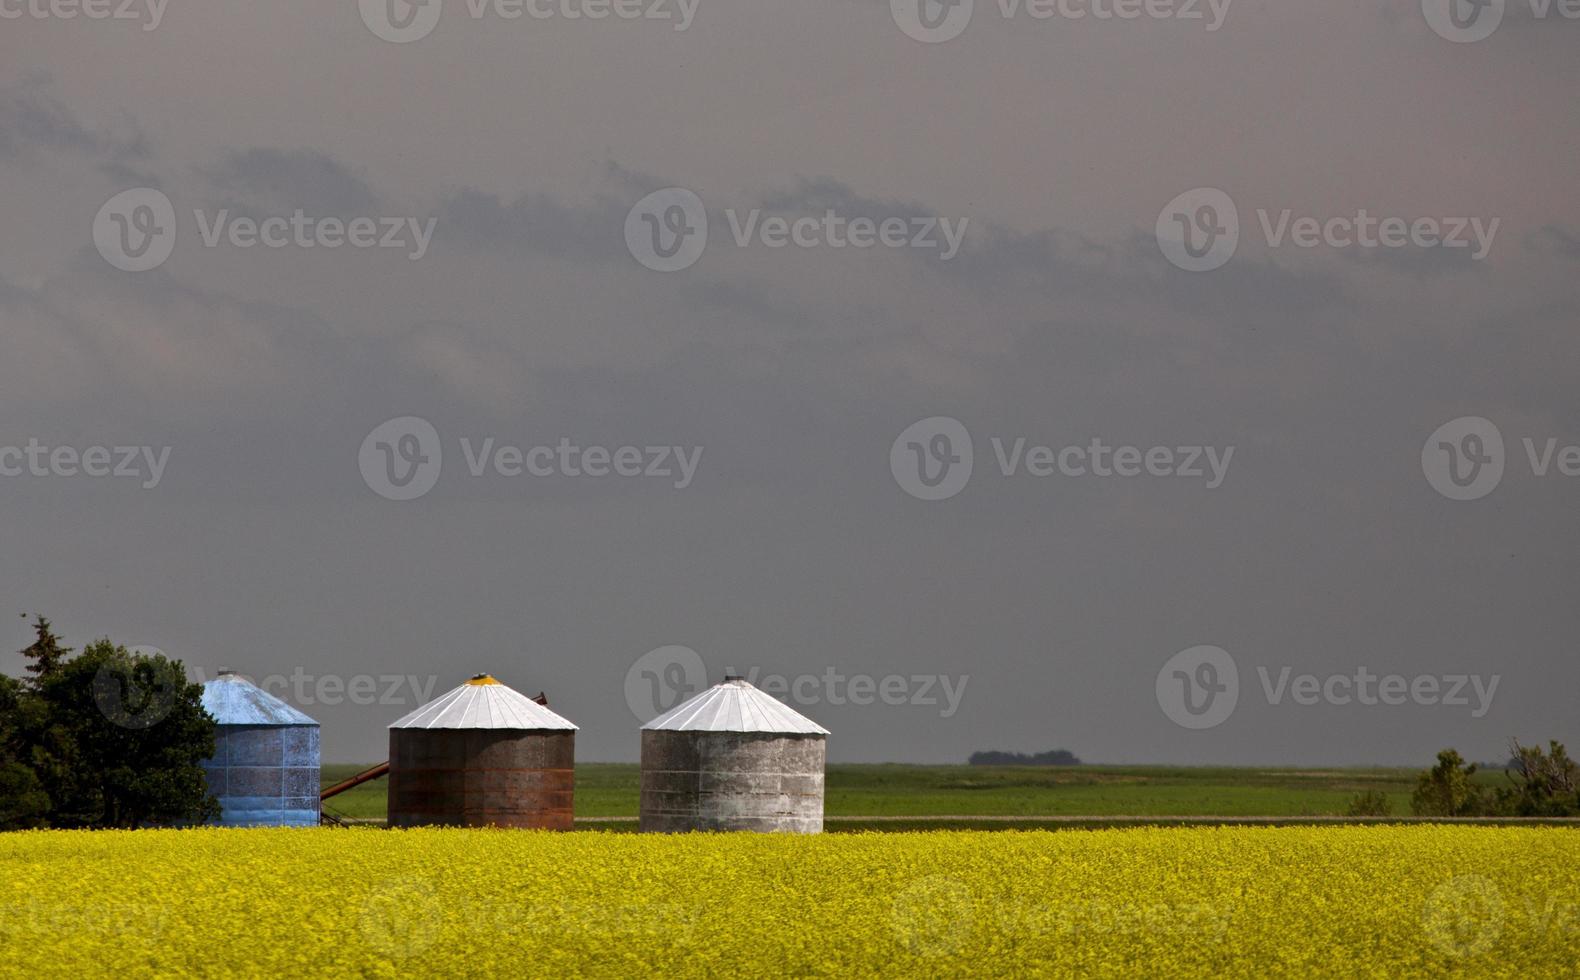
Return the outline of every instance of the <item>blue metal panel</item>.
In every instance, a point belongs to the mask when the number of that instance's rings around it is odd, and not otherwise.
[[[226,826],[313,826],[319,822],[319,728],[313,724],[304,726],[219,725],[216,729],[216,753],[203,764],[209,789],[219,800],[223,812],[216,822]]]
[[[279,767],[283,760],[283,729],[272,727],[226,726],[230,731],[228,748],[229,752],[228,764],[232,767],[246,766],[251,767],[265,766]]]
[[[295,726],[282,729],[281,766],[311,766],[315,771],[313,792],[315,796],[318,791],[316,771],[320,764],[320,728],[314,726]]]

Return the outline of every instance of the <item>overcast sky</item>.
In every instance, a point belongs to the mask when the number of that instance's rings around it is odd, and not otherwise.
[[[1350,4],[1235,0],[1221,20],[1048,18],[981,0],[958,38],[923,44],[902,30],[904,0],[699,1],[683,31],[676,0],[637,20],[473,16],[453,0],[428,36],[392,44],[368,26],[378,4],[168,2],[156,27],[141,0],[134,20],[21,16],[0,22],[0,464],[0,670],[20,674],[28,613],[48,614],[74,647],[100,636],[161,649],[197,670],[308,678],[282,694],[322,722],[325,761],[383,760],[387,723],[480,670],[535,695],[578,724],[581,760],[635,760],[642,685],[694,673],[689,647],[713,683],[727,671],[812,678],[784,697],[830,730],[831,761],[961,761],[974,749],[1069,749],[1091,762],[1426,764],[1441,747],[1497,759],[1508,738],[1580,740],[1580,507],[1575,391],[1580,352],[1580,24],[1512,0],[1490,38],[1457,44],[1433,30],[1419,0]],[[1239,212],[1235,254],[1210,272],[1176,266],[1156,232],[1178,194],[1220,189]],[[696,212],[628,213],[659,188],[688,189],[707,210],[707,246],[688,268],[655,272],[636,252]],[[169,259],[140,272],[111,263],[168,219],[152,210],[100,208],[137,187],[163,193],[175,217]],[[1354,245],[1331,220],[1360,212],[1416,230],[1429,217],[1471,244]],[[417,465],[399,418],[427,421],[443,452],[436,483],[411,500],[378,472]],[[971,476],[944,500],[905,472],[966,448],[927,420],[942,416],[971,435]],[[1223,661],[1166,663],[1199,645],[1226,650],[1239,678],[1232,712],[1180,715],[1171,690],[1201,709]],[[1503,465],[1502,478],[1458,492],[1432,471],[1441,443]],[[322,219],[398,221],[404,247],[342,245]],[[320,243],[244,246],[250,222],[297,213]],[[1143,454],[1136,476],[1072,473],[1096,440]],[[834,247],[856,218],[902,220],[904,244]],[[672,475],[588,476],[560,440]],[[520,449],[553,476],[470,462],[485,441]],[[146,447],[119,477],[83,473],[94,447]],[[764,244],[773,217],[803,222],[806,246]],[[1403,677],[1388,703],[1361,704],[1366,675]],[[1306,216],[1332,233],[1301,247],[1292,224]],[[377,688],[355,705],[335,687],[361,676]]]

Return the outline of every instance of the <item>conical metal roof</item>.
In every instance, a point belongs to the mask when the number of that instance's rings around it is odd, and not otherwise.
[[[780,733],[785,734],[830,734],[824,728],[758,689],[743,678],[731,677],[642,726],[646,730]]]
[[[278,725],[282,726],[317,725],[316,721],[292,706],[256,686],[246,678],[231,671],[223,671],[212,680],[205,682],[201,699],[204,709],[221,725]]]
[[[392,723],[388,728],[461,729],[577,730],[577,726],[552,711],[483,673]]]

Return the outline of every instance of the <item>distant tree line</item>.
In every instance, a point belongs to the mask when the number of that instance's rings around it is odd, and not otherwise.
[[[999,751],[978,751],[971,754],[968,759],[968,764],[976,766],[1077,766],[1083,763],[1071,752],[1060,749],[1031,754]]]
[[[1563,744],[1552,740],[1545,752],[1540,746],[1525,746],[1514,740],[1511,744],[1511,760],[1504,769],[1506,785],[1487,787],[1474,780],[1478,765],[1466,763],[1456,750],[1448,749],[1438,753],[1436,766],[1421,775],[1412,799],[1412,811],[1418,815],[1461,817],[1486,816],[1535,817],[1580,816],[1580,766],[1569,757]]]
[[[1552,740],[1546,750],[1512,740],[1510,758],[1506,763],[1469,764],[1452,748],[1439,752],[1436,766],[1420,774],[1410,803],[1413,814],[1428,817],[1557,817],[1580,816],[1580,766],[1570,759],[1563,744]],[[1392,814],[1392,802],[1384,791],[1372,790],[1353,797],[1347,814],[1354,817],[1386,817]],[[1506,783],[1492,787],[1476,779],[1478,771],[1503,772]]]
[[[218,815],[218,802],[208,792],[200,762],[215,753],[214,721],[201,706],[202,685],[188,683],[183,662],[132,652],[106,638],[93,642],[76,655],[54,635],[50,621],[39,615],[34,622],[35,642],[20,652],[28,661],[25,679],[0,674],[0,830],[54,827],[59,828],[136,827],[158,824],[201,822]]]

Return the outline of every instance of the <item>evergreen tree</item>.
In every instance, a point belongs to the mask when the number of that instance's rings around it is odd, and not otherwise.
[[[71,648],[62,647],[57,637],[53,634],[51,622],[41,615],[36,615],[34,625],[36,637],[34,643],[22,650],[21,655],[31,661],[25,666],[25,670],[34,675],[35,684],[54,674],[72,653]]]

